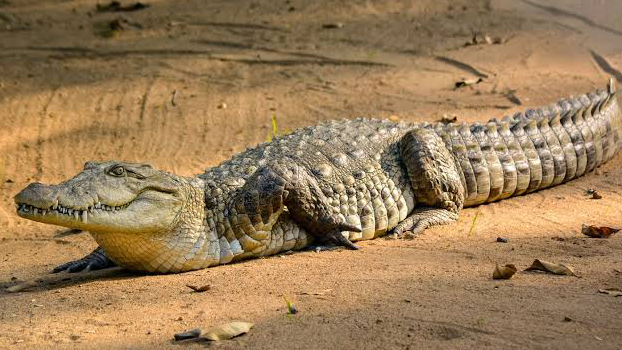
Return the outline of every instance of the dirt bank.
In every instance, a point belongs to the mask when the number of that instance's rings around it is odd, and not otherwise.
[[[282,133],[333,118],[388,117],[413,121],[434,121],[445,115],[467,122],[482,121],[553,102],[560,97],[587,92],[604,85],[608,76],[622,77],[622,3],[602,0],[587,8],[581,0],[415,1],[295,1],[147,1],[150,7],[132,12],[97,12],[95,1],[0,0],[0,262],[0,288],[41,276],[60,263],[83,256],[95,247],[89,236],[54,237],[61,229],[22,220],[15,215],[11,197],[30,181],[57,182],[75,174],[86,161],[115,159],[148,163],[181,175],[192,175],[268,138],[273,114]],[[510,348],[619,349],[622,345],[622,299],[597,293],[600,288],[622,287],[622,235],[605,240],[583,238],[580,233],[582,223],[621,227],[622,155],[579,180],[537,193],[463,211],[457,224],[430,229],[413,240],[378,240],[360,243],[361,251],[309,252],[257,260],[177,275],[139,276],[116,270],[73,276],[45,277],[46,282],[23,293],[0,293],[0,348],[179,348],[172,341],[173,333],[239,319],[257,324],[248,335],[211,346],[224,349],[411,348]],[[536,258],[571,264],[582,278],[521,272]],[[490,279],[495,264],[515,263],[521,271],[512,280],[499,282]],[[479,84],[455,90],[458,79],[483,77]],[[300,313],[287,317],[282,294],[295,304]],[[212,285],[207,293],[191,293],[185,284]],[[587,188],[596,188],[604,198],[595,201],[584,195]],[[483,44],[469,45],[475,32]],[[509,243],[495,243],[497,236],[509,238]]]

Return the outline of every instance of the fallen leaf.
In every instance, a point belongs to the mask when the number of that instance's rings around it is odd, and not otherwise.
[[[510,279],[517,271],[517,269],[515,265],[511,264],[507,264],[501,267],[500,267],[497,263],[493,272],[493,279]]]
[[[475,33],[472,37],[471,41],[466,43],[465,46],[477,45],[488,44],[492,44],[493,42],[492,38],[489,35],[485,34]]]
[[[300,295],[306,295],[321,296],[325,295],[331,292],[333,290],[331,289],[325,289],[325,290],[313,292],[309,292],[303,291],[297,293]]]
[[[327,23],[322,25],[322,28],[327,29],[336,29],[343,28],[344,26],[344,24],[340,22],[337,22],[333,23]]]
[[[438,120],[441,123],[445,124],[456,123],[458,118],[457,117],[456,115],[449,117],[448,115],[444,114],[442,118]]]
[[[97,12],[128,12],[140,10],[148,7],[150,5],[137,2],[131,5],[122,6],[119,1],[112,1],[108,4],[104,5],[96,4],[96,8]]]
[[[496,38],[492,38],[492,44],[501,44],[507,42],[508,40],[507,38],[495,37]]]
[[[607,294],[613,297],[617,297],[622,296],[622,290],[621,290],[618,288],[607,288],[605,289],[599,289],[598,292],[600,293]]]
[[[37,281],[28,281],[6,288],[6,292],[13,293],[20,292],[26,289],[33,287],[37,285]]]
[[[535,259],[531,266],[524,271],[531,271],[535,270],[547,272],[559,275],[566,275],[578,277],[573,270],[569,267],[563,264],[557,264],[546,261]]]
[[[198,338],[201,334],[201,330],[197,328],[198,329],[193,329],[185,332],[174,334],[174,338],[177,342],[178,341],[189,339]]]
[[[199,287],[194,285],[186,285],[187,287],[191,289],[195,292],[204,292],[210,290],[211,286],[209,285],[204,285]]]
[[[455,83],[455,87],[458,88],[464,87],[477,84],[483,81],[484,80],[480,77],[476,78],[464,79]]]
[[[583,224],[581,232],[585,235],[594,238],[608,238],[612,235],[620,231],[620,229],[608,227],[600,227],[588,225]]]
[[[236,321],[211,328],[204,333],[204,337],[210,340],[216,341],[221,340],[227,340],[248,332],[252,328],[254,324],[247,322]]]

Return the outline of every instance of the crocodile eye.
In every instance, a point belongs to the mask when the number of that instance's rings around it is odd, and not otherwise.
[[[125,169],[121,166],[117,166],[109,170],[109,174],[115,176],[123,176],[125,173]]]

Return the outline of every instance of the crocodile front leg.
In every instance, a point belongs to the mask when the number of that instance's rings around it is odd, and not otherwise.
[[[97,247],[94,251],[82,258],[77,260],[68,262],[57,267],[52,270],[52,273],[58,273],[64,271],[72,273],[82,271],[91,271],[103,269],[113,267],[117,265],[111,260],[110,260],[101,247]]]
[[[361,228],[347,223],[335,215],[328,203],[327,199],[320,189],[315,178],[301,166],[297,165],[293,162],[289,162],[289,165],[284,165],[280,162],[272,162],[256,171],[247,181],[234,201],[237,215],[248,216],[251,225],[262,225],[271,221],[271,217],[274,213],[278,213],[286,208],[293,220],[323,244],[332,245],[342,245],[350,249],[358,249],[341,233],[344,231],[361,232]]]

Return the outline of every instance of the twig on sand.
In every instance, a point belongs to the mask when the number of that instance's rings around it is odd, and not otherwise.
[[[178,105],[176,103],[177,90],[174,90],[172,94],[171,103],[174,106]]]

